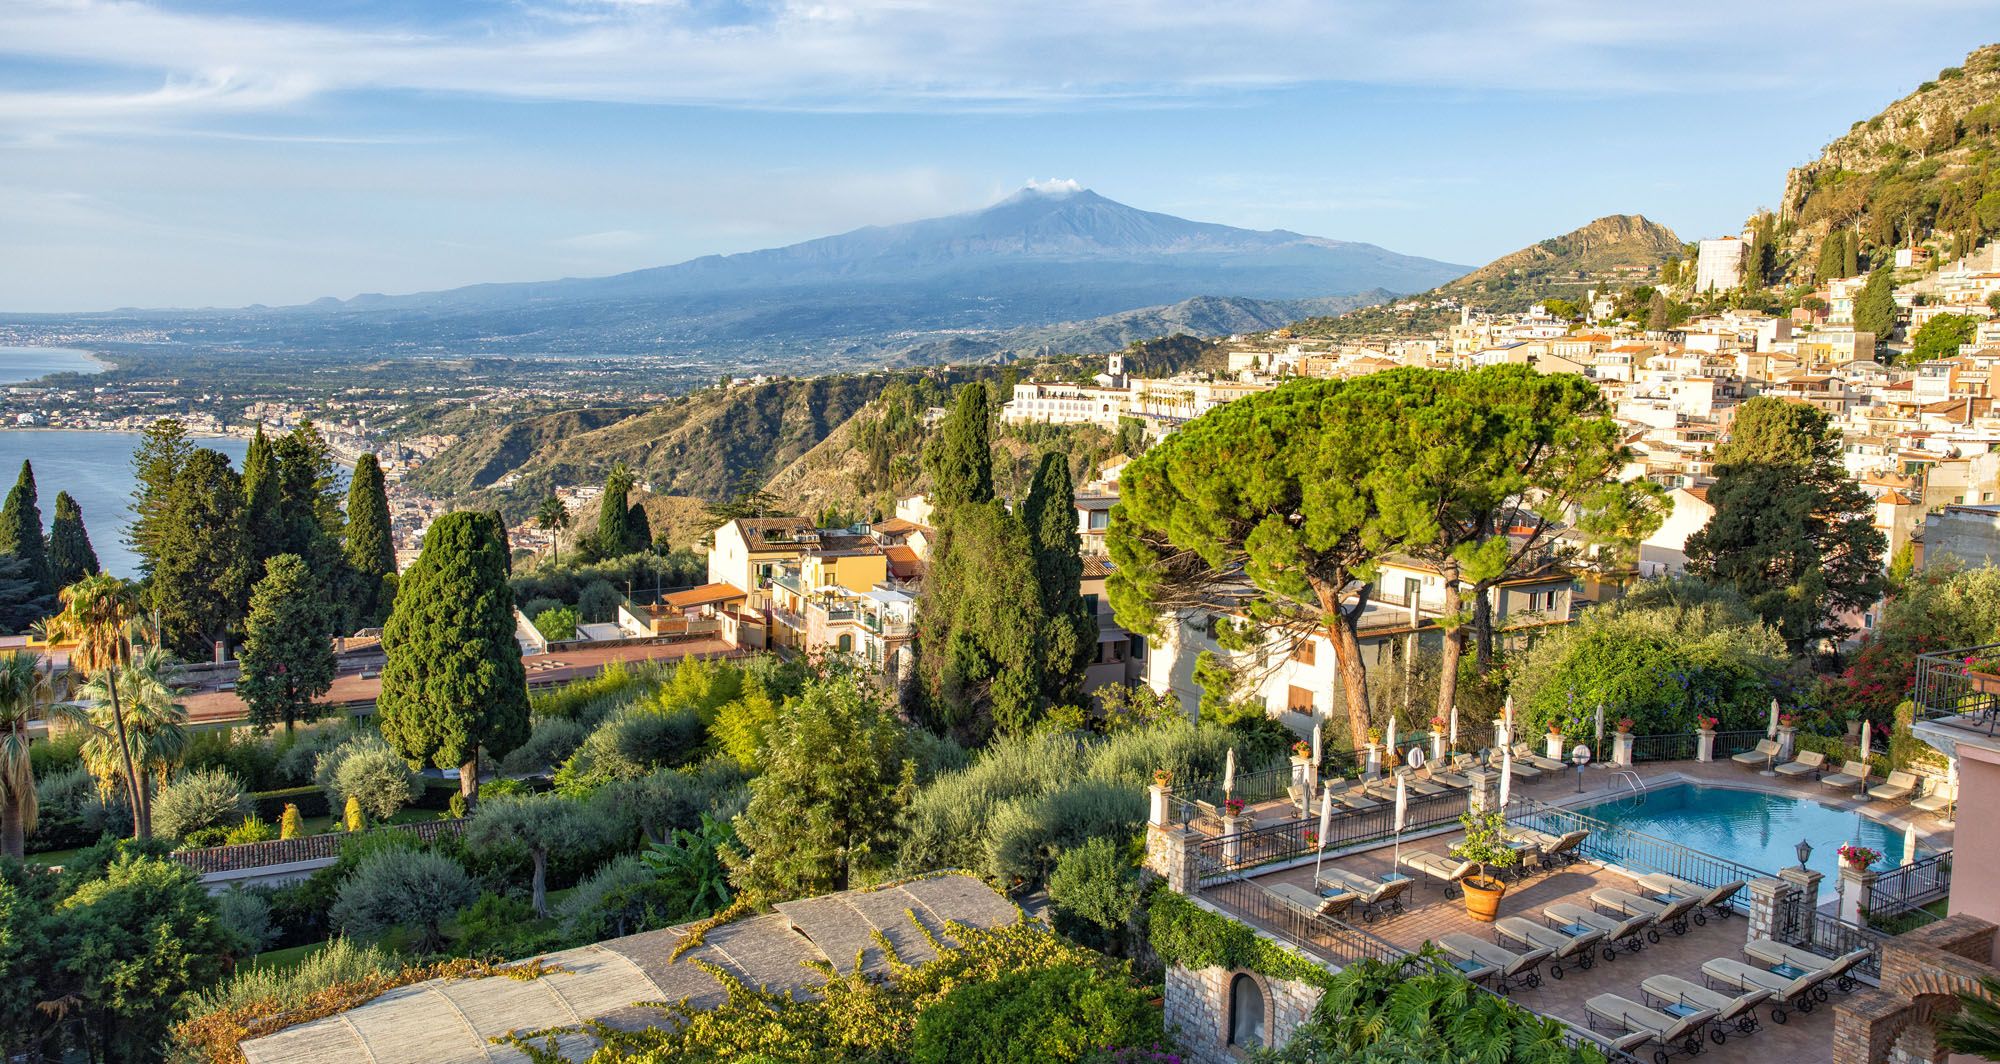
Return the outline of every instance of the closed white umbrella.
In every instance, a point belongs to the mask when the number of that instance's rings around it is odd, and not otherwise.
[[[1449,748],[1455,751],[1458,743],[1458,708],[1454,702],[1450,708],[1449,719],[1449,729],[1448,742]]]
[[[1863,768],[1864,775],[1860,785],[1860,791],[1865,792],[1868,786],[1866,773],[1868,769],[1872,737],[1872,724],[1864,719],[1862,723],[1862,736],[1860,748],[1860,761]]]
[[[1601,702],[1595,713],[1595,744],[1596,752],[1601,758],[1601,749],[1605,726],[1605,707]]]
[[[1316,721],[1313,727],[1311,735],[1311,753],[1313,765],[1318,766],[1322,760],[1322,725]]]
[[[1780,711],[1778,702],[1775,698],[1771,701],[1767,727],[1767,738],[1775,740],[1778,733]]]
[[[1396,718],[1392,714],[1388,723],[1386,733],[1386,745],[1389,752],[1393,754],[1396,746],[1397,732],[1397,723]]]
[[[1511,747],[1514,739],[1514,709],[1511,694],[1505,697],[1503,705],[1504,739],[1504,745]]]
[[[1500,808],[1504,810],[1510,800],[1511,782],[1512,775],[1511,770],[1512,764],[1511,748],[1503,748],[1503,754],[1498,802]]]
[[[1233,793],[1236,771],[1236,755],[1233,746],[1226,751],[1226,756],[1223,788],[1226,798]]]
[[[1407,807],[1406,778],[1400,773],[1397,777],[1394,812],[1395,847],[1392,862],[1395,867],[1400,868],[1400,833],[1405,827]]]
[[[1917,836],[1914,819],[1906,822],[1904,838],[1904,850],[1901,864],[1906,866],[1914,862],[1917,858]]]
[[[1315,862],[1315,888],[1317,888],[1319,870],[1323,860],[1324,851],[1330,832],[1332,805],[1331,791],[1327,790],[1322,793],[1322,805],[1316,849],[1318,855]]]

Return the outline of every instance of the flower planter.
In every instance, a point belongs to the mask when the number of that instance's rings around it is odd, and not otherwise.
[[[1494,877],[1470,876],[1461,881],[1467,914],[1472,919],[1479,922],[1491,923],[1495,921],[1500,902],[1506,890],[1505,883]]]
[[[1976,691],[1982,694],[2000,694],[2000,674],[1978,671],[1968,670],[1965,675]]]

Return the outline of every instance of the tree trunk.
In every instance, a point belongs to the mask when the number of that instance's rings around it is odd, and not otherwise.
[[[25,827],[24,818],[20,815],[21,807],[17,800],[0,809],[0,856],[19,860],[25,857]],[[0,1050],[4,1050],[5,1046],[0,1046]]]
[[[476,804],[478,787],[478,750],[475,746],[466,760],[460,766],[461,775],[460,792],[465,799],[466,808],[468,815]]]
[[[546,900],[546,880],[547,850],[539,847],[533,850],[532,899],[533,908],[538,918],[547,917]]]
[[[1486,585],[1474,584],[1475,597],[1473,624],[1476,638],[1476,654],[1479,674],[1484,677],[1494,666],[1493,616],[1491,600]]]
[[[1355,751],[1366,749],[1371,718],[1366,671],[1362,662],[1354,621],[1361,611],[1358,607],[1352,618],[1339,607],[1339,589],[1316,585],[1315,589],[1320,602],[1322,616],[1333,619],[1327,628],[1336,653],[1336,665],[1342,685],[1350,732],[1350,741]]]
[[[1444,576],[1444,592],[1443,615],[1451,624],[1445,629],[1441,651],[1439,687],[1435,715],[1449,721],[1452,707],[1455,702],[1459,663],[1462,657],[1466,638],[1466,627],[1457,616],[1463,604],[1455,568],[1447,567],[1450,571]]]
[[[106,670],[106,685],[110,698],[116,735],[119,746],[128,793],[132,806],[134,837],[141,840],[150,839],[150,820],[145,814],[145,801],[140,779],[134,765],[118,695],[116,666],[108,666]]]

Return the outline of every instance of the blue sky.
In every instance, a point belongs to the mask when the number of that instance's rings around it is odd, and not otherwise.
[[[608,273],[982,206],[1032,179],[1071,178],[1121,202],[1204,220],[1367,241],[1405,252],[1475,264],[1610,212],[1641,212],[1690,238],[1732,229],[1755,207],[1775,204],[1786,172],[1848,126],[2000,34],[2000,3],[1956,0],[1631,4],[1590,0],[1511,0],[1507,3],[1077,0],[966,4],[929,0],[508,0],[472,3],[336,0],[302,3],[5,0],[0,3],[0,311],[297,303],[321,296]]]

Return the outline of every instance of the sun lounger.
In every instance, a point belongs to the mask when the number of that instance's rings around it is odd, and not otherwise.
[[[1355,894],[1357,904],[1361,905],[1364,922],[1370,922],[1384,912],[1400,913],[1404,908],[1400,897],[1413,885],[1414,881],[1406,878],[1386,881],[1379,881],[1345,870],[1328,868],[1321,871],[1317,885],[1323,890],[1330,888]]]
[[[1740,1034],[1754,1033],[1761,1026],[1755,1014],[1755,1008],[1771,996],[1771,991],[1758,988],[1732,995],[1726,995],[1675,975],[1661,974],[1646,978],[1641,984],[1642,995],[1647,1004],[1673,1015],[1685,1015],[1703,1010],[1714,1011],[1709,1036],[1717,1044],[1723,1043],[1731,1029]]]
[[[1601,908],[1626,916],[1651,915],[1653,924],[1648,930],[1648,941],[1658,942],[1658,928],[1665,927],[1677,935],[1685,934],[1689,924],[1688,916],[1700,899],[1695,896],[1675,896],[1675,901],[1661,902],[1639,896],[1618,888],[1600,888],[1590,895],[1591,902]]]
[[[1402,855],[1400,862],[1403,866],[1438,882],[1446,897],[1450,897],[1455,887],[1462,893],[1461,881],[1477,872],[1477,863],[1427,851],[1414,851]]]
[[[1745,955],[1784,974],[1788,972],[1816,972],[1828,975],[1842,992],[1851,991],[1858,981],[1852,974],[1853,969],[1870,957],[1869,949],[1857,949],[1837,957],[1831,957],[1766,938],[1750,940],[1742,947]],[[1823,1001],[1823,995],[1816,995]]]
[[[1571,1031],[1603,1050],[1614,1051],[1604,1053],[1607,1059],[1617,1059],[1630,1056],[1632,1051],[1654,1039],[1651,1031],[1641,1030],[1614,1035],[1587,1029],[1580,1030],[1572,1027]]]
[[[1619,919],[1614,919],[1574,903],[1563,902],[1549,905],[1543,909],[1543,915],[1551,926],[1572,934],[1581,933],[1581,929],[1601,931],[1604,935],[1603,954],[1606,960],[1616,960],[1616,949],[1622,948],[1629,952],[1637,952],[1645,946],[1644,933],[1653,921],[1651,915],[1641,915]]]
[[[1513,745],[1513,754],[1516,764],[1524,762],[1544,772],[1559,772],[1568,767],[1566,763],[1534,752],[1531,744],[1523,742]]]
[[[1863,784],[1869,776],[1869,770],[1867,766],[1857,761],[1849,760],[1844,762],[1841,771],[1838,773],[1821,777],[1820,782],[1824,785],[1834,788],[1855,788]]]
[[[1470,780],[1447,769],[1439,769],[1430,764],[1427,764],[1417,771],[1418,778],[1455,790],[1462,790],[1470,787]]]
[[[1582,859],[1580,847],[1589,837],[1591,833],[1588,829],[1578,829],[1564,833],[1552,846],[1544,846],[1542,853],[1542,862],[1546,865],[1552,864],[1565,865],[1573,863]]]
[[[1704,1029],[1715,1017],[1716,1009],[1702,1009],[1680,1017],[1657,1010],[1618,995],[1606,993],[1590,997],[1585,1004],[1589,1027],[1594,1029],[1627,1032],[1646,1032],[1664,1048],[1656,1060],[1678,1050],[1692,1055],[1700,1052],[1703,1045]]]
[[[1650,874],[1637,876],[1637,882],[1651,892],[1676,898],[1693,896],[1698,899],[1692,914],[1696,924],[1705,924],[1707,919],[1704,910],[1712,912],[1719,918],[1726,918],[1734,913],[1728,902],[1748,884],[1745,880],[1733,880],[1712,888],[1708,888],[1664,874]],[[1657,898],[1664,903],[1670,898]]]
[[[1491,968],[1489,975],[1495,983],[1495,989],[1503,993],[1515,987],[1538,988],[1543,982],[1538,968],[1552,955],[1552,950],[1542,946],[1519,953],[1461,932],[1442,935],[1436,942],[1455,959]]]
[[[1575,934],[1544,926],[1521,916],[1500,917],[1495,923],[1496,939],[1513,943],[1524,948],[1550,949],[1551,976],[1559,980],[1563,977],[1563,962],[1568,960],[1584,970],[1594,966],[1598,946],[1603,941],[1605,932],[1589,928]]]
[[[1299,911],[1311,916],[1338,917],[1348,910],[1358,898],[1354,893],[1340,893],[1329,896],[1324,896],[1294,884],[1281,883],[1265,888],[1267,892],[1280,901]]]
[[[1447,793],[1451,789],[1443,784],[1430,781],[1412,770],[1405,768],[1398,770],[1398,774],[1403,778],[1410,793],[1423,796]],[[1389,788],[1393,796],[1393,779]]]
[[[1767,764],[1774,761],[1780,750],[1779,744],[1773,739],[1764,739],[1759,741],[1752,750],[1733,755],[1732,760],[1740,764],[1752,765]]]
[[[1499,751],[1494,751],[1488,757],[1488,767],[1496,771],[1507,765],[1511,765],[1512,776],[1523,782],[1530,782],[1539,779],[1544,774],[1542,770],[1517,758],[1507,761]]]
[[[1956,800],[1956,785],[1949,783],[1939,783],[1931,792],[1911,801],[1911,807],[1920,811],[1937,815],[1942,819],[1948,819],[1950,811]]]
[[[1825,755],[1817,751],[1804,751],[1797,754],[1794,760],[1775,767],[1775,771],[1782,775],[1797,777],[1811,775],[1816,776],[1824,767]]]
[[[1701,970],[1705,979],[1711,986],[1719,984],[1745,991],[1760,989],[1771,991],[1771,1017],[1776,1022],[1784,1024],[1787,1008],[1809,1014],[1816,1006],[1815,991],[1824,980],[1822,972],[1808,972],[1793,977],[1730,958],[1717,958],[1703,963]]]
[[[1334,779],[1326,784],[1326,793],[1330,794],[1335,802],[1347,808],[1362,810],[1380,808],[1382,803],[1367,796],[1364,788]]]
[[[1883,784],[1870,788],[1867,793],[1871,799],[1898,801],[1908,798],[1916,790],[1917,782],[1915,774],[1905,771],[1891,771]]]

